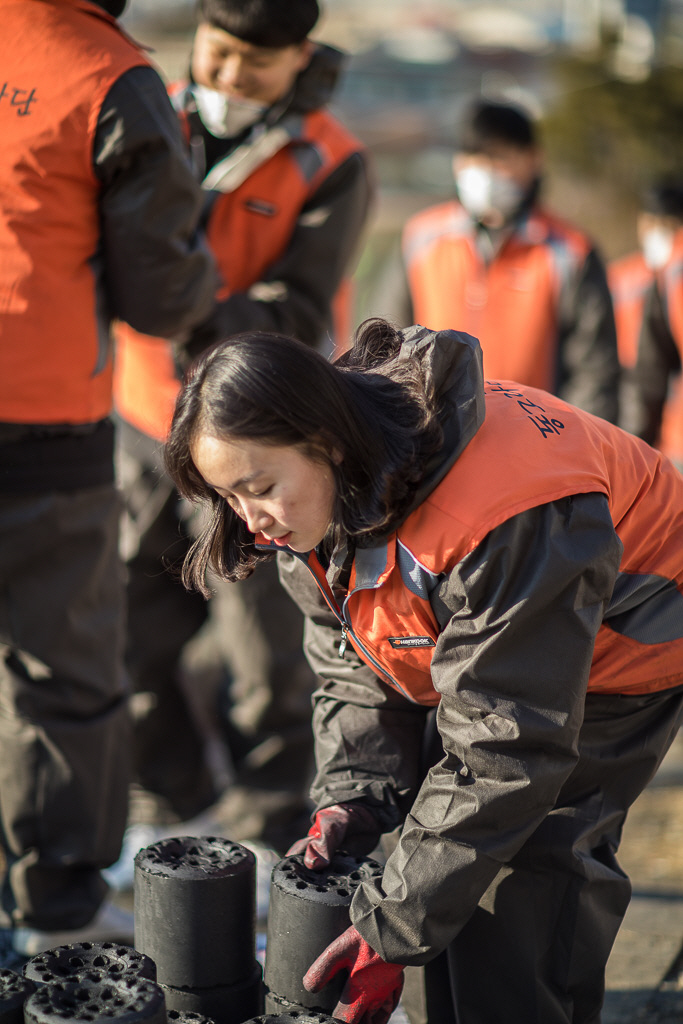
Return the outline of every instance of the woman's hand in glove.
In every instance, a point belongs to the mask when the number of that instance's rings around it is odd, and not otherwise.
[[[288,855],[304,854],[304,863],[307,868],[314,870],[321,870],[328,867],[336,851],[342,847],[346,849],[351,840],[349,852],[360,853],[370,852],[376,845],[381,834],[381,828],[371,811],[360,802],[349,802],[328,806],[316,812],[313,823],[306,837],[294,843],[288,851]]]
[[[348,970],[349,976],[333,1014],[334,1017],[349,1024],[386,1024],[398,1003],[403,985],[403,966],[385,962],[365,941],[355,927],[351,926],[327,947],[308,970],[303,980],[304,987],[311,992],[318,992],[342,969]]]

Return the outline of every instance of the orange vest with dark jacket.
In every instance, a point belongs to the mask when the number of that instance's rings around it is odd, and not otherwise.
[[[247,291],[284,252],[306,201],[335,168],[362,147],[358,140],[324,109],[303,116],[300,139],[283,147],[258,167],[236,189],[218,195],[211,209],[207,229],[207,239],[214,254],[223,283],[216,298],[224,300],[234,293]],[[125,324],[117,327],[117,349],[115,383],[115,399],[117,410],[124,419],[143,432],[159,440],[164,440],[168,432],[179,387],[170,346],[164,342],[138,334]],[[347,286],[342,285],[342,294],[347,294]]]
[[[440,628],[427,596],[436,578],[449,572],[493,530],[517,513],[576,493],[605,493],[616,532],[623,545],[619,576],[596,641],[588,687],[594,693],[646,693],[683,684],[683,479],[668,461],[642,441],[544,392],[510,383],[489,381],[486,385],[486,415],[482,425],[440,484],[382,546],[357,549],[343,609],[338,606],[314,553],[308,555],[308,566],[359,656],[393,686],[418,704],[435,705],[440,699],[431,682],[430,665]],[[639,617],[641,601],[648,611]],[[272,547],[260,536],[259,546]]]
[[[683,367],[683,230],[678,232],[675,248],[672,258],[664,271],[664,288],[668,321]],[[663,413],[660,442],[662,450],[678,463],[683,466],[683,371],[671,384],[668,398]]]
[[[639,336],[645,309],[645,299],[655,280],[655,274],[646,264],[641,253],[636,252],[614,261],[609,268],[609,282],[612,295],[616,323],[619,358],[623,367],[633,368],[637,360]],[[674,251],[667,265],[658,273],[659,285],[663,293],[666,316],[683,365],[683,230],[677,236]],[[683,375],[679,375],[671,384],[664,408],[657,446],[672,459],[683,464]]]
[[[135,45],[119,30],[113,18],[86,0],[0,0],[0,16],[4,38],[0,116],[3,143],[0,147],[0,369],[0,422],[89,424],[107,416],[111,409],[111,363],[107,324],[98,323],[95,278],[90,262],[97,253],[100,237],[98,206],[100,187],[92,168],[92,149],[100,108],[112,85],[129,69],[149,63]]]
[[[654,280],[654,275],[643,259],[642,254],[635,252],[611,263],[608,268],[608,278],[613,304],[617,333],[618,354],[621,365],[628,368],[634,367],[637,359],[639,335],[643,319],[645,300]]]
[[[403,252],[413,309],[413,321],[434,330],[455,329],[469,333],[481,341],[485,376],[514,380],[550,391],[556,390],[558,350],[558,305],[563,282],[583,264],[591,248],[585,234],[543,211],[534,211],[487,266],[476,251],[470,218],[456,202],[448,202],[415,214],[407,223],[403,237]]]

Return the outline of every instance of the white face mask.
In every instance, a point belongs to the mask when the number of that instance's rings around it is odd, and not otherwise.
[[[494,212],[498,213],[506,219],[517,210],[522,201],[525,191],[522,186],[506,175],[501,175],[481,167],[467,166],[457,172],[456,181],[458,196],[462,205],[471,216],[478,219]]]
[[[674,242],[674,232],[664,227],[654,227],[647,230],[642,237],[642,251],[646,265],[653,270],[659,269],[665,265],[672,255]]]
[[[235,136],[258,121],[267,109],[266,105],[250,100],[229,96],[224,93],[196,84],[193,89],[199,115],[206,128],[215,136],[221,138],[229,138]]]

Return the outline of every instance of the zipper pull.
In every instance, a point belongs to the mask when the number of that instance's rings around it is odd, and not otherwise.
[[[338,651],[338,656],[343,659],[344,657],[347,644],[347,628],[346,624],[342,624],[341,639]]]

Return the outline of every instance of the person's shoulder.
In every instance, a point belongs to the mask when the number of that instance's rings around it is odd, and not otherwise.
[[[336,148],[342,147],[350,154],[354,152],[365,152],[367,147],[342,121],[325,106],[308,113],[306,117],[306,134],[312,141],[325,142],[332,145]]]
[[[433,224],[452,225],[456,224],[460,226],[471,221],[459,203],[454,200],[446,200],[441,203],[436,203],[432,206],[427,206],[411,215],[405,223],[414,227],[419,227]]]
[[[471,232],[472,228],[471,220],[460,204],[453,200],[448,200],[420,209],[407,218],[403,232],[405,242],[415,241],[419,239],[442,237],[448,235],[455,235],[459,236]]]

